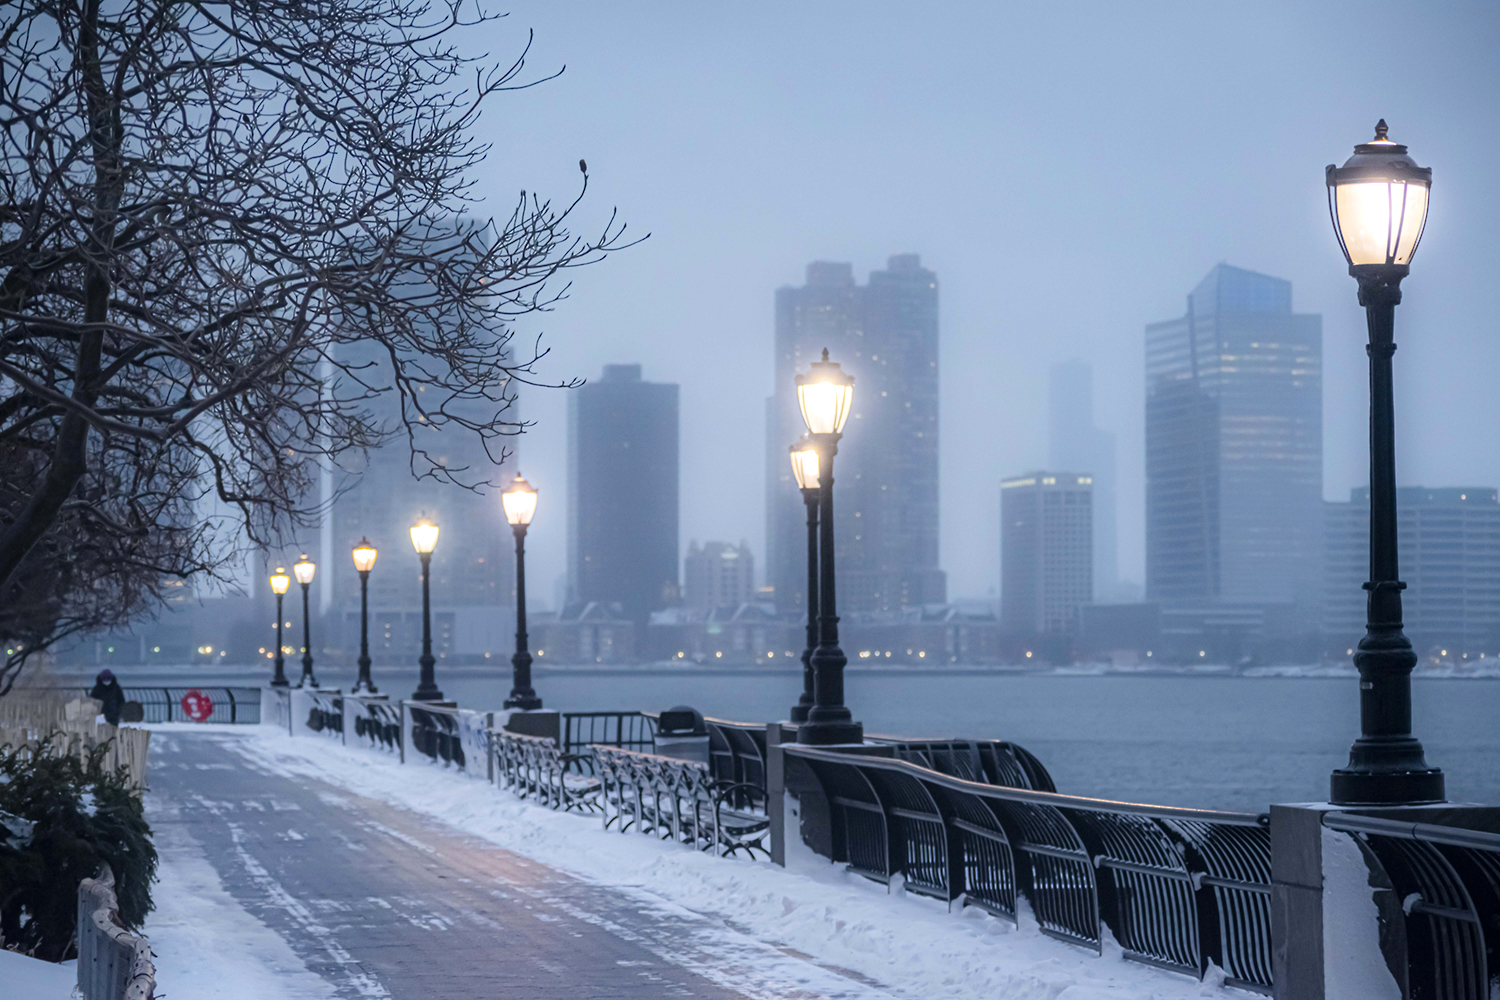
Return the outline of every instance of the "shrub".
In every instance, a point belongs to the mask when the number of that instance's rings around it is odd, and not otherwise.
[[[85,757],[50,753],[53,736],[35,753],[31,748],[0,747],[0,946],[57,963],[76,956],[77,887],[82,879],[95,876],[106,862],[114,874],[121,921],[130,929],[138,928],[152,908],[150,888],[158,862],[141,801],[128,785],[123,774],[106,771],[101,762],[108,745],[89,751]]]

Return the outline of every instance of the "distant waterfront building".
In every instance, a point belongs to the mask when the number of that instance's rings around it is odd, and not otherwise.
[[[1049,382],[1049,451],[1051,467],[1076,469],[1092,477],[1093,531],[1093,570],[1094,600],[1102,602],[1117,600],[1118,576],[1116,493],[1116,435],[1095,426],[1092,368],[1088,363],[1075,360],[1051,366]]]
[[[1444,654],[1456,662],[1500,653],[1500,501],[1494,488],[1464,487],[1429,488],[1414,486],[1397,489],[1400,579],[1408,585],[1402,596],[1405,631],[1420,655]],[[1355,647],[1365,631],[1366,593],[1361,587],[1369,578],[1369,488],[1353,489],[1349,501],[1325,504],[1325,577],[1324,634],[1331,654],[1340,655]]]
[[[678,385],[643,381],[640,364],[605,365],[602,379],[585,384],[569,396],[568,449],[568,602],[618,604],[626,618],[643,625],[650,614],[678,601],[679,433]]]
[[[312,587],[314,614],[321,606],[327,613],[322,630],[315,626],[314,644],[339,647],[342,659],[352,662],[359,649],[360,582],[349,553],[365,538],[380,552],[369,580],[369,635],[372,658],[378,663],[413,662],[421,649],[420,563],[410,541],[409,528],[424,514],[441,528],[431,560],[432,646],[440,662],[485,662],[485,654],[501,655],[513,630],[514,564],[497,489],[489,486],[476,491],[413,476],[410,447],[420,448],[466,483],[490,482],[503,486],[515,474],[514,454],[496,466],[477,434],[451,425],[439,430],[418,422],[411,428],[415,443],[409,447],[405,433],[399,433],[350,470],[359,475],[341,482],[326,473],[322,485],[329,512],[307,551],[319,565]],[[392,390],[367,403],[379,424],[401,428],[400,398]],[[477,420],[493,419],[496,404],[461,403],[465,417]],[[377,362],[365,344],[345,345],[346,363]],[[514,408],[503,415],[508,420],[520,420]],[[264,592],[264,576],[257,577],[258,593]],[[264,645],[274,646],[274,638],[268,633]],[[300,623],[300,608],[289,618]],[[284,558],[297,558],[290,549]]]
[[[1001,627],[1008,632],[1069,636],[1077,633],[1080,607],[1093,602],[1093,518],[1091,477],[1075,473],[1035,472],[1001,482]]]
[[[856,379],[853,407],[835,465],[838,590],[840,612],[897,614],[905,607],[946,601],[946,578],[938,563],[938,291],[935,273],[923,268],[916,253],[891,256],[886,270],[871,272],[868,285],[857,286],[849,263],[814,262],[807,267],[805,286],[777,289],[774,376],[775,394],[767,403],[767,506],[768,576],[780,614],[800,614],[805,606],[805,509],[790,473],[786,449],[805,431],[797,406],[794,380],[824,349]]]
[[[684,603],[690,608],[705,614],[716,608],[738,605],[752,600],[757,596],[754,584],[754,561],[748,545],[743,542],[738,546],[723,542],[708,542],[701,547],[693,541],[684,560]]]
[[[1162,606],[1164,629],[1192,645],[1194,633],[1219,629],[1226,634],[1273,627],[1296,629],[1298,620],[1316,621],[1321,556],[1322,450],[1321,316],[1293,313],[1291,282],[1220,264],[1189,294],[1184,316],[1146,327],[1146,598]],[[1272,604],[1282,608],[1268,617],[1262,610]]]

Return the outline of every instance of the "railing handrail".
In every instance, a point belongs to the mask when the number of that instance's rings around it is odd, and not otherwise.
[[[793,756],[852,766],[876,768],[907,773],[914,778],[981,796],[1092,812],[1133,814],[1156,818],[1194,820],[1204,822],[1262,828],[1270,822],[1268,815],[1144,804],[1029,790],[969,781],[893,758],[858,755],[795,744],[782,744],[780,749]]]
[[[438,704],[428,701],[409,699],[402,699],[401,703],[405,706],[433,713],[446,715],[456,718],[462,712],[473,712],[477,714],[484,714],[483,710],[465,709],[455,705],[451,706]]]
[[[1349,813],[1330,812],[1323,815],[1323,826],[1346,832],[1355,832],[1469,848],[1500,853],[1500,834],[1444,825],[1366,816]]]

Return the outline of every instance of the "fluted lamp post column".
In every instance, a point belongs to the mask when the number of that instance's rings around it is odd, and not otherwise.
[[[806,510],[807,544],[806,644],[801,656],[803,667],[803,690],[798,702],[790,709],[789,721],[805,723],[814,701],[814,673],[811,659],[819,637],[818,605],[819,599],[819,509],[821,494],[819,486],[819,453],[809,437],[805,435],[789,449],[794,478],[802,495]]]
[[[374,694],[378,691],[371,678],[371,659],[369,655],[368,628],[368,584],[369,576],[378,554],[367,538],[362,536],[360,543],[352,550],[352,558],[361,582],[360,654],[358,660],[358,677],[354,686],[354,693]]]
[[[825,347],[821,361],[812,363],[808,374],[795,376],[800,409],[820,461],[819,490],[819,641],[810,659],[814,676],[814,702],[808,712],[807,721],[798,726],[798,743],[815,745],[862,744],[863,730],[844,703],[844,670],[847,660],[839,644],[835,581],[834,513],[833,508],[834,460],[842,430],[851,410],[854,379],[831,360]]]
[[[435,682],[434,672],[435,660],[432,654],[430,602],[430,559],[441,529],[424,515],[410,530],[411,539],[420,559],[422,568],[422,652],[419,660],[420,670],[419,684],[412,696],[412,700],[427,701],[441,701],[444,697]]]
[[[316,568],[305,553],[293,568],[293,572],[301,587],[304,616],[304,640],[302,654],[302,675],[297,686],[315,688],[319,686],[313,671],[313,657],[311,652],[309,596],[310,586],[315,574]]]
[[[284,673],[283,610],[283,599],[289,588],[291,579],[283,567],[277,567],[275,572],[269,578],[270,585],[276,597],[276,648],[274,654],[274,675],[270,685],[280,687],[289,687],[289,682]]]
[[[542,701],[533,689],[531,675],[532,657],[529,651],[526,611],[525,568],[525,537],[537,505],[537,492],[518,472],[514,481],[502,494],[502,504],[515,539],[516,563],[516,647],[512,657],[513,675],[513,688],[503,707],[510,709],[531,710],[542,708]]]
[[[1401,301],[1400,282],[1406,275],[1425,226],[1432,170],[1417,166],[1407,154],[1407,147],[1390,141],[1385,120],[1378,122],[1374,140],[1356,146],[1354,155],[1341,167],[1326,167],[1329,206],[1335,231],[1367,313],[1370,384],[1370,581],[1363,586],[1367,591],[1367,630],[1353,658],[1360,675],[1361,734],[1351,748],[1348,766],[1332,773],[1330,802],[1339,805],[1404,805],[1445,800],[1444,775],[1426,763],[1422,745],[1411,733],[1411,673],[1418,659],[1404,633],[1398,555],[1393,389],[1394,307]]]

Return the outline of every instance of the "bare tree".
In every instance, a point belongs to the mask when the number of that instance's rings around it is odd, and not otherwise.
[[[507,417],[515,381],[529,381],[540,348],[516,349],[511,330],[516,317],[547,310],[567,291],[558,274],[621,247],[624,230],[612,214],[594,239],[572,236],[567,225],[588,183],[562,208],[523,190],[506,218],[476,218],[468,175],[489,148],[472,136],[481,109],[495,94],[541,82],[522,78],[526,53],[501,65],[463,53],[458,40],[492,17],[466,0],[14,0],[0,11],[0,628],[9,650],[0,677],[3,694],[26,657],[67,633],[125,622],[160,600],[165,580],[217,572],[227,533],[201,517],[206,498],[234,512],[234,536],[265,545],[316,516],[310,489],[318,468],[404,435],[415,474],[470,489],[486,484],[487,469],[449,469],[429,453],[423,429],[478,436],[497,465],[521,424]],[[383,393],[399,396],[400,425],[381,425],[369,404]]]

